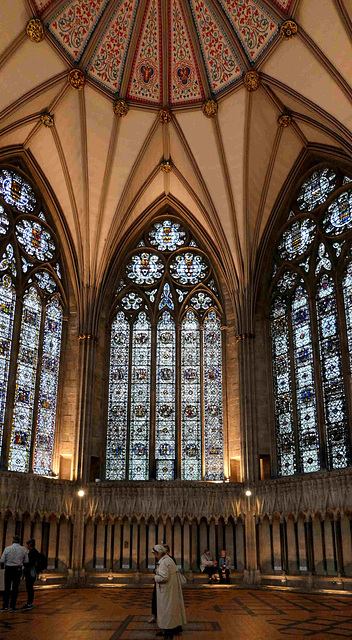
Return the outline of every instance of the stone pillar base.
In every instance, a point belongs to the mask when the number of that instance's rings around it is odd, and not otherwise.
[[[243,579],[243,584],[250,585],[256,584],[257,585],[261,584],[261,575],[259,570],[244,570]]]

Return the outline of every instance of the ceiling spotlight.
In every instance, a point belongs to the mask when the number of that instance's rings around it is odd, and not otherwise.
[[[247,489],[245,492],[245,495],[248,497],[250,497],[252,494],[251,490]]]
[[[85,494],[85,491],[82,489],[81,488],[78,492],[78,496],[82,498]]]

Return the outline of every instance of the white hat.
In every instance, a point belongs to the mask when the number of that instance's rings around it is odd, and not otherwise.
[[[153,553],[155,553],[164,555],[166,552],[166,551],[163,545],[157,544],[153,547],[152,552]]]

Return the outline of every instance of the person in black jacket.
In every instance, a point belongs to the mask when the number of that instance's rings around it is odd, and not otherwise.
[[[35,546],[35,541],[36,540],[32,539],[27,541],[26,545],[28,550],[28,555],[29,561],[25,567],[25,571],[24,571],[27,593],[27,603],[21,608],[25,610],[29,610],[33,608],[34,590],[34,584],[37,578],[37,562],[39,553]]]

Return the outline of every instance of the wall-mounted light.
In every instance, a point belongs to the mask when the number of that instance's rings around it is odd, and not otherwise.
[[[80,498],[84,497],[85,493],[86,492],[82,489],[80,489],[77,493]]]
[[[252,494],[251,490],[247,489],[245,492],[245,495],[248,497],[250,497]]]

